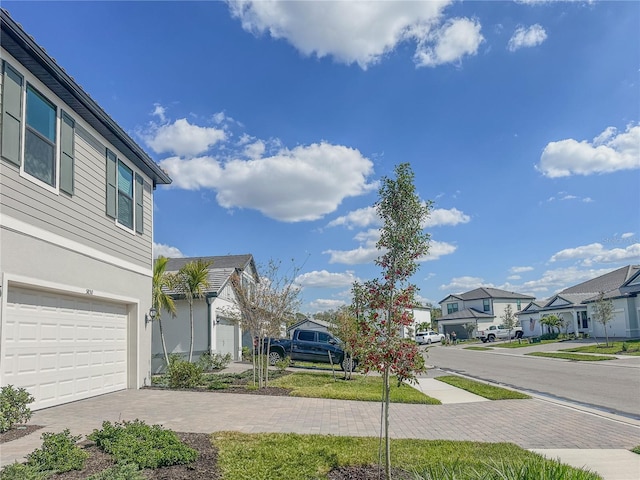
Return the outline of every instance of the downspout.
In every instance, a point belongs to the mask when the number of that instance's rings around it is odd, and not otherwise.
[[[212,305],[217,295],[216,291],[208,294],[205,297],[207,305],[207,320],[208,332],[207,336],[208,340],[208,349],[209,355],[212,355],[213,349],[212,350],[213,342],[213,330]]]

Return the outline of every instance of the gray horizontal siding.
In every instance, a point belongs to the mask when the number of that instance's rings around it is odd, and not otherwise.
[[[0,179],[1,203],[2,213],[79,243],[89,246],[116,257],[147,268],[151,268],[152,259],[151,229],[152,197],[150,185],[146,185],[144,199],[145,235],[135,235],[124,229],[118,227],[105,213],[105,161],[104,154],[97,151],[98,144],[86,141],[86,135],[75,135],[75,193],[72,198],[64,194],[56,195],[26,179],[19,176],[19,170],[3,161]]]

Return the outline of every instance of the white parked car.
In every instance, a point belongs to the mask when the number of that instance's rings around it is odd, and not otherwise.
[[[416,333],[415,338],[416,341],[419,345],[424,344],[430,344],[440,342],[444,342],[445,336],[441,334],[434,331],[422,331]]]

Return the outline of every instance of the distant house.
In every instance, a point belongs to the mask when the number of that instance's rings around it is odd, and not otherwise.
[[[502,317],[508,305],[510,305],[514,314],[521,311],[523,307],[535,300],[535,297],[494,288],[482,287],[464,293],[449,295],[439,302],[443,316],[437,320],[439,333],[450,334],[454,331],[459,339],[468,338],[468,334],[465,325],[470,324],[474,325],[476,330],[485,328],[491,325],[498,325],[502,323]]]
[[[194,299],[194,337],[193,358],[197,359],[202,353],[221,354],[230,354],[233,360],[241,360],[243,341],[243,333],[240,325],[232,312],[236,311],[234,291],[230,281],[232,274],[237,273],[241,276],[243,282],[258,283],[259,279],[256,266],[252,254],[185,258],[171,258],[167,263],[166,272],[175,273],[186,263],[200,259],[212,263],[208,277],[211,287],[205,291],[205,299]],[[165,340],[168,352],[188,357],[190,341],[189,304],[180,294],[172,292],[178,313],[174,319],[167,312],[162,312],[162,323]],[[163,351],[158,324],[154,322],[152,342],[152,370],[159,373],[164,367]],[[245,342],[251,342],[249,337]]]
[[[604,298],[612,300],[614,307],[614,317],[612,321],[607,327],[609,337],[635,338],[640,336],[640,303],[637,296],[640,291],[640,265],[628,265],[603,275],[568,288],[554,295],[543,304],[528,305],[518,316],[523,327],[525,336],[538,335],[546,332],[539,323],[541,319],[550,315],[555,315],[562,320],[568,333],[586,334],[590,336],[605,337],[603,325],[592,319],[593,307],[600,294],[604,294]]]
[[[171,183],[171,179],[26,31],[3,8],[0,12],[0,123],[0,383],[25,388],[36,398],[29,408],[36,410],[128,388],[137,388],[150,384],[151,332],[144,319],[151,306],[152,267],[153,195],[156,185]]]
[[[322,320],[313,319],[309,318],[303,319],[290,326],[286,330],[286,336],[290,338],[292,337],[293,333],[296,329],[300,329],[320,331],[327,332],[329,331],[330,323]]]

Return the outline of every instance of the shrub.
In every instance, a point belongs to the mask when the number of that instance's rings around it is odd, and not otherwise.
[[[622,345],[622,350],[623,352],[627,352],[628,350],[628,344],[625,342],[623,342]]]
[[[290,366],[291,362],[291,358],[288,356],[276,362],[275,365],[276,369],[280,372],[285,372],[286,368]]]
[[[71,436],[69,429],[65,429],[62,433],[58,433],[45,432],[42,435],[43,444],[41,448],[35,450],[27,456],[27,465],[34,467],[41,471],[55,471],[60,473],[72,470],[81,470],[89,454],[76,445],[76,442],[80,440],[82,436]]]
[[[251,349],[248,347],[244,346],[243,348],[242,346],[242,357],[243,361],[251,361],[252,354],[251,353]]]
[[[555,340],[557,339],[559,334],[556,332],[553,332],[549,333],[545,333],[540,336],[541,340]]]
[[[128,463],[119,463],[119,464],[97,473],[87,478],[87,480],[145,480],[146,478],[141,472],[136,464]]]
[[[199,385],[202,381],[203,370],[199,365],[183,360],[178,360],[176,361],[170,362],[168,372],[168,384],[170,388],[193,388]]]
[[[224,355],[218,354],[210,354],[205,352],[199,357],[198,364],[201,368],[203,372],[208,372],[225,368],[232,360],[232,356],[228,353]]]
[[[182,443],[174,432],[170,430],[165,430],[159,425],[150,426],[139,420],[111,424],[107,421],[103,422],[102,430],[96,430],[87,437],[95,442],[97,446],[114,457],[120,463],[134,463],[141,468],[156,468],[193,462],[198,456],[198,452]]]
[[[34,398],[23,388],[16,389],[11,384],[1,388],[0,395],[0,433],[8,431],[15,425],[25,423],[30,419],[32,414],[27,405],[33,402]]]
[[[46,480],[53,472],[40,471],[38,468],[30,465],[18,463],[16,463],[5,466],[0,472],[0,477],[3,480]]]

